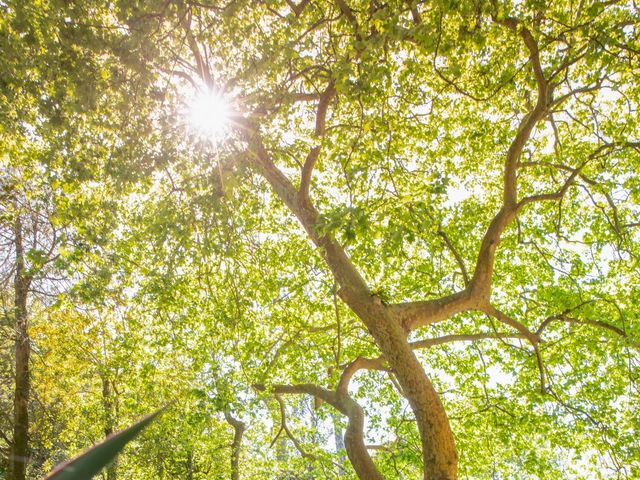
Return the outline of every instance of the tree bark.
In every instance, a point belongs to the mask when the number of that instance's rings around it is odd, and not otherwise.
[[[313,384],[300,384],[296,385],[278,385],[272,386],[274,394],[307,394],[321,399],[331,405],[348,418],[348,423],[344,439],[347,455],[358,477],[365,480],[384,480],[370,456],[364,441],[364,412],[358,403],[350,397],[347,391],[342,389],[335,392],[325,389]],[[265,390],[264,385],[255,385],[257,389],[261,391]]]
[[[227,411],[224,412],[226,421],[234,428],[234,436],[232,444],[231,461],[231,480],[240,480],[240,472],[239,468],[243,435],[246,429],[246,425],[241,421],[235,418]]]
[[[446,412],[437,392],[414,353],[399,322],[390,315],[386,307],[379,301],[370,301],[360,295],[354,295],[350,292],[346,291],[342,293],[345,301],[362,320],[366,324],[395,374],[406,398],[409,402],[416,418],[421,439],[424,467],[424,480],[452,480],[457,478],[457,450]]]
[[[28,333],[28,316],[27,303],[31,281],[25,266],[22,225],[18,218],[15,227],[16,270],[14,280],[15,358],[14,427],[9,459],[9,471],[8,480],[24,480],[29,457],[28,446],[28,432],[29,424],[28,407],[30,392],[30,374],[29,369],[30,347],[30,339]]]
[[[348,416],[349,420],[344,438],[345,448],[349,459],[355,471],[360,479],[375,480],[384,480],[384,477],[381,475],[370,456],[364,441],[364,414],[361,406],[356,402],[350,398],[341,398],[340,402],[344,404],[344,412]]]

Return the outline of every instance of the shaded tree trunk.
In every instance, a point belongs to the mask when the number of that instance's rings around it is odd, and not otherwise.
[[[31,281],[25,266],[22,225],[18,218],[15,225],[15,240],[16,266],[14,284],[15,366],[14,419],[12,443],[9,458],[9,471],[8,480],[24,480],[29,456],[28,447],[28,434],[29,424],[28,407],[30,392],[30,374],[29,370],[30,348],[30,339],[28,333],[28,316],[27,303]]]
[[[114,433],[115,423],[115,404],[110,382],[106,374],[101,374],[102,388],[102,400],[105,416],[104,435],[107,437]],[[106,480],[116,480],[117,476],[117,456],[106,468]]]

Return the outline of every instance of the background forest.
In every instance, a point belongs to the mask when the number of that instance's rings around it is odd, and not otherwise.
[[[0,480],[42,479],[54,466],[163,406],[170,406],[101,475],[104,480],[183,479],[640,479],[640,115],[640,10],[635,0],[228,0],[0,1]]]

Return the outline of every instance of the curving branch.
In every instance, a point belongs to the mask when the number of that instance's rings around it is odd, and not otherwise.
[[[481,310],[488,315],[492,316],[500,322],[513,328],[519,331],[522,336],[535,346],[541,341],[537,334],[532,332],[523,324],[513,319],[503,312],[490,304],[488,304],[483,306]]]
[[[520,167],[539,166],[547,166],[555,168],[559,170],[565,170],[570,172],[570,174],[563,183],[563,184],[557,191],[550,193],[539,194],[526,197],[519,201],[516,209],[519,211],[528,204],[532,203],[558,200],[563,198],[570,186],[574,184],[577,178],[579,178],[591,185],[598,183],[582,174],[582,171],[589,162],[603,153],[603,152],[617,148],[631,148],[638,149],[640,146],[640,142],[628,141],[626,142],[619,142],[605,143],[592,152],[582,164],[575,168],[566,165],[558,164],[543,164],[539,162],[523,162],[519,164]],[[610,195],[606,192],[605,197],[615,213],[616,209]]]
[[[362,407],[347,394],[331,391],[313,384],[298,384],[294,385],[275,385],[268,388],[276,395],[289,394],[307,394],[321,399],[335,408],[348,418],[348,423],[344,438],[346,451],[350,461],[359,478],[364,478],[372,480],[384,480],[370,456],[364,441],[364,413]],[[265,391],[268,389],[263,385],[253,385],[259,391]]]
[[[525,145],[529,139],[536,125],[545,117],[552,102],[552,95],[553,87],[545,78],[540,61],[538,46],[530,31],[517,20],[510,17],[499,19],[495,13],[493,18],[496,23],[504,25],[520,36],[529,52],[529,58],[537,85],[537,100],[533,109],[521,120],[516,134],[507,152],[504,165],[503,188],[503,199],[502,206],[491,222],[482,239],[474,273],[469,286],[470,291],[484,303],[488,303],[491,291],[495,254],[503,232],[512,221],[516,218],[518,210],[517,189],[517,172],[520,159]]]
[[[275,398],[279,405],[280,414],[281,420],[281,426],[279,431],[270,445],[272,446],[280,435],[283,430],[289,439],[291,440],[295,447],[302,456],[303,457],[313,461],[317,460],[317,457],[309,453],[304,449],[302,445],[292,433],[288,427],[286,417],[286,410],[284,402],[279,394],[274,394],[274,398]]]
[[[545,78],[540,62],[538,46],[530,31],[519,23],[516,19],[509,17],[495,22],[506,26],[521,36],[529,52],[529,57],[537,84],[537,99],[535,107],[521,121],[516,135],[507,153],[504,176],[504,193],[503,204],[508,209],[513,209],[517,201],[517,184],[516,180],[517,164],[521,156],[524,146],[528,140],[535,126],[546,114],[550,104],[552,89]]]
[[[423,301],[407,302],[389,305],[388,309],[401,325],[407,333],[422,326],[433,324],[446,320],[456,314],[471,310],[477,307],[479,303],[476,298],[472,296],[470,291],[468,289],[436,299]]]
[[[340,395],[348,395],[348,387],[351,379],[356,372],[362,369],[389,371],[388,369],[384,367],[384,361],[383,357],[372,359],[362,357],[358,357],[352,362],[347,365],[340,378],[336,391]]]
[[[314,206],[301,200],[299,193],[291,182],[273,162],[263,143],[257,127],[248,119],[244,118],[236,121],[243,126],[243,132],[247,141],[252,147],[249,151],[254,164],[265,178],[271,185],[275,192],[297,218],[313,242],[319,249],[328,265],[341,287],[339,294],[344,299],[346,295],[351,299],[365,303],[369,303],[371,296],[369,287],[344,250],[333,237],[327,234],[321,234],[316,227],[319,215]]]
[[[575,168],[559,189],[552,193],[539,194],[526,197],[519,201],[516,209],[520,210],[528,204],[562,199],[568,190],[570,186],[574,184],[576,179],[587,162],[585,162],[577,168]]]
[[[246,429],[246,424],[232,416],[228,410],[224,410],[224,414],[225,420],[234,428],[234,438],[231,446],[232,450],[231,457],[231,480],[239,480],[240,476],[240,471],[239,466],[241,455],[242,441],[244,433]]]

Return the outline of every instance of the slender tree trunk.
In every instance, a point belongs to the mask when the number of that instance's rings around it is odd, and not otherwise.
[[[105,417],[104,432],[105,438],[112,434],[113,434],[115,426],[115,410],[114,399],[109,378],[104,374],[101,375],[102,387],[102,400]],[[106,480],[116,480],[117,476],[117,457],[106,468]]]
[[[231,480],[240,480],[240,462],[242,442],[243,437],[246,426],[243,422],[233,417],[229,412],[225,411],[224,415],[226,420],[234,429],[234,436],[232,444],[231,461]]]
[[[30,390],[29,360],[30,356],[30,340],[28,334],[28,316],[27,303],[31,279],[26,270],[25,264],[21,222],[17,219],[15,229],[16,269],[14,283],[15,353],[15,377],[13,441],[10,452],[8,480],[24,480],[29,455],[28,450],[28,430],[29,426],[28,409]]]
[[[284,385],[274,386],[274,392],[279,393],[307,394],[317,397],[330,404],[348,418],[348,423],[344,439],[346,452],[358,478],[365,480],[384,480],[370,456],[364,441],[364,413],[362,408],[354,399],[350,397],[347,391],[341,391],[339,386],[337,391],[330,391],[312,384],[300,384],[296,385]],[[261,391],[265,386],[258,386]]]

